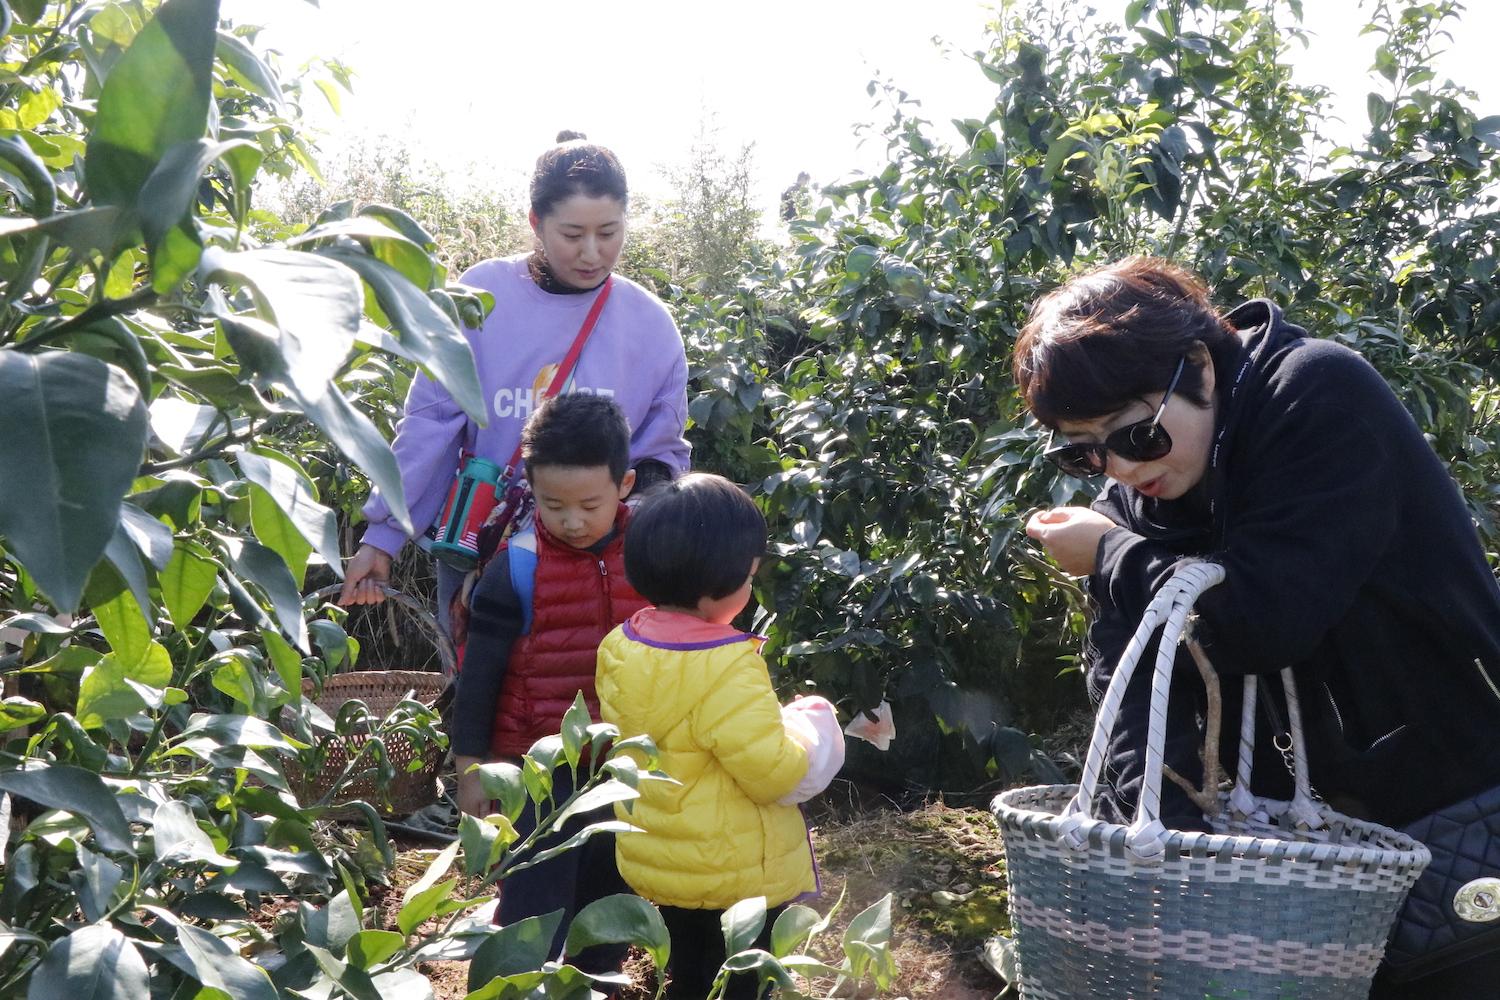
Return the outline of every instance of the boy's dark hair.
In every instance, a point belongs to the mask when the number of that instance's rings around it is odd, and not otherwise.
[[[530,416],[521,435],[522,455],[528,469],[547,466],[590,467],[607,466],[614,483],[621,484],[629,467],[630,432],[628,423],[620,407],[607,397],[585,393],[570,393],[546,399]]]
[[[531,210],[541,219],[545,219],[559,203],[576,194],[584,194],[590,197],[613,197],[624,206],[628,204],[628,189],[624,171],[615,154],[604,146],[587,142],[584,133],[564,131],[557,135],[557,145],[541,154],[536,163],[530,185]]]
[[[737,591],[750,575],[754,561],[765,553],[767,524],[753,500],[735,484],[717,475],[694,473],[662,485],[642,503],[629,522],[624,542],[625,571],[630,584],[653,604],[694,609],[702,598],[720,599]]]
[[[1241,349],[1241,341],[1211,302],[1209,291],[1195,275],[1163,259],[1134,256],[1074,277],[1036,302],[1014,346],[1013,373],[1026,405],[1042,424],[1054,428],[1061,420],[1087,420],[1113,413],[1138,398],[1166,390],[1179,361],[1200,341],[1207,349],[1222,387]],[[1190,363],[1183,371],[1178,392],[1201,407],[1209,406],[1201,367]]]

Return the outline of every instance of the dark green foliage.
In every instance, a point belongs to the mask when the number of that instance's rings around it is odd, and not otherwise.
[[[1235,0],[1138,0],[1123,28],[1086,20],[1069,4],[1006,3],[975,66],[994,88],[948,141],[893,84],[871,83],[890,111],[881,131],[890,164],[878,174],[823,187],[823,202],[795,224],[788,259],[743,275],[738,293],[679,300],[698,392],[690,407],[698,461],[760,489],[780,545],[763,570],[759,592],[788,687],[813,686],[857,710],[889,697],[911,719],[923,704],[1004,779],[1035,766],[1009,726],[1044,732],[1082,698],[1077,680],[1057,677],[1079,649],[1083,595],[1046,565],[1019,530],[1035,507],[1086,499],[1086,487],[1042,463],[1037,430],[1021,413],[1009,374],[1009,348],[1032,300],[1073,271],[1133,253],[1165,255],[1203,273],[1224,308],[1256,295],[1277,299],[1296,321],[1365,353],[1385,374],[1461,481],[1488,546],[1500,541],[1493,515],[1500,474],[1494,356],[1500,341],[1499,117],[1481,118],[1466,103],[1472,96],[1426,68],[1457,3],[1372,11],[1370,43],[1387,91],[1370,96],[1371,126],[1359,148],[1332,149],[1317,90],[1293,84],[1286,50],[1297,35],[1297,4]],[[932,745],[926,761],[899,759],[877,767],[928,788],[964,779],[955,745],[913,734]]]

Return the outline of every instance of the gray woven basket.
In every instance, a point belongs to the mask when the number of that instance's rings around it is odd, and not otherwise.
[[[1223,578],[1223,568],[1206,562],[1186,565],[1157,593],[1116,670],[1100,709],[1080,784],[1029,787],[1003,792],[992,803],[1005,845],[1022,996],[1028,1000],[1365,1000],[1391,925],[1407,891],[1431,858],[1425,846],[1396,831],[1341,815],[1311,796],[1301,722],[1289,671],[1283,671],[1292,731],[1296,791],[1290,803],[1256,797],[1248,792],[1254,734],[1255,684],[1247,678],[1237,786],[1221,795],[1212,833],[1169,831],[1159,821],[1167,696],[1176,648],[1194,599]],[[1159,624],[1163,628],[1153,682],[1145,776],[1135,821],[1126,827],[1089,816],[1126,683]]]

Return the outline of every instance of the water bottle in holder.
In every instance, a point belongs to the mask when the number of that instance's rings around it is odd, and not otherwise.
[[[478,532],[497,503],[503,472],[497,464],[481,458],[471,456],[456,475],[437,527],[436,537],[431,546],[432,555],[450,565],[462,570],[472,569],[477,563],[479,555]]]

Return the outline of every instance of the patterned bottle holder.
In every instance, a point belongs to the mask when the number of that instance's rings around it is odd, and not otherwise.
[[[495,463],[471,456],[456,476],[438,523],[436,538],[431,547],[433,556],[456,568],[467,571],[475,566],[479,555],[478,538],[480,529],[498,501],[502,471]]]

